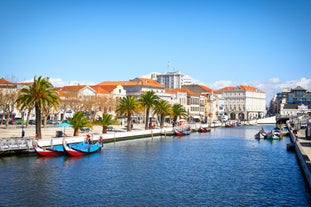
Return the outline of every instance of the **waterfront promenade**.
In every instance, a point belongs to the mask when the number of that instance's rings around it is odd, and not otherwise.
[[[65,132],[67,136],[73,136],[73,128],[71,127],[60,127],[52,125],[49,125],[45,128],[41,128],[42,132],[42,139],[47,139],[54,138],[56,137],[56,133],[57,131],[61,131]],[[0,138],[21,138],[22,136],[22,129],[20,125],[9,125],[8,129],[7,130],[3,124],[1,127],[0,125]],[[29,128],[24,128],[25,134],[25,138],[34,138],[35,136],[35,125],[31,125],[27,127]],[[90,132],[79,132],[79,136],[82,136],[88,134],[101,134],[102,132],[102,127],[100,126],[94,126],[91,130]],[[124,125],[114,125],[112,126],[112,130],[107,132],[108,133],[126,132],[126,126]],[[134,124],[133,127],[133,131],[142,130],[144,130],[144,124]]]
[[[293,130],[290,130],[290,137],[295,147],[295,151],[297,155],[299,162],[302,168],[307,181],[310,188],[311,188],[311,139],[308,139],[306,138],[305,129],[300,129],[301,130],[298,130],[296,136],[293,132]]]
[[[158,128],[145,130],[145,124],[134,124],[132,131],[127,131],[125,125],[114,125],[109,127],[108,133],[102,134],[102,126],[96,126],[92,127],[90,131],[81,131],[78,136],[73,136],[73,127],[64,127],[52,126],[46,127],[41,129],[42,133],[42,139],[38,139],[38,145],[43,146],[57,145],[62,144],[63,136],[59,136],[60,131],[66,134],[66,141],[69,143],[74,143],[84,141],[86,136],[90,135],[93,140],[103,139],[104,143],[114,142],[140,138],[157,136],[162,135],[167,136],[172,134],[172,127]],[[0,153],[12,153],[33,152],[32,139],[35,138],[35,127],[31,126],[25,129],[25,134],[24,138],[21,137],[22,133],[22,126],[10,126],[8,129],[0,128]],[[192,125],[193,129],[197,126]]]

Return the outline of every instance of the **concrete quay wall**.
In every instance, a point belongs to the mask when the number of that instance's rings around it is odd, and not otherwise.
[[[157,136],[161,135],[166,136],[172,135],[172,130],[171,126],[166,128],[159,129],[141,130],[135,130],[127,132],[121,132],[117,131],[108,133],[107,134],[93,133],[89,134],[92,140],[97,141],[101,137],[103,140],[104,144],[106,143],[122,141],[133,139],[145,138],[150,137]],[[0,155],[12,154],[25,153],[30,153],[35,152],[33,148],[32,143],[33,138],[26,138],[10,137],[8,138],[0,138]],[[61,145],[62,143],[63,137],[52,137],[50,138],[44,138],[38,140],[38,145],[45,147],[53,145]],[[83,134],[82,136],[66,136],[66,143],[75,143],[80,142],[85,140],[87,134]]]
[[[172,130],[172,128],[164,128],[162,129],[141,130],[125,132],[118,132],[103,134],[90,134],[92,140],[97,141],[100,137],[103,139],[104,143],[107,143],[121,141],[132,139],[140,138],[157,136],[161,135],[161,134],[165,136],[166,134],[169,135],[169,134]],[[62,137],[58,138],[42,139],[37,142],[41,146],[59,145],[62,144]],[[66,142],[69,143],[75,143],[80,142],[85,140],[86,136],[84,135],[82,136],[78,136],[66,137]]]
[[[298,130],[296,136],[293,132],[293,129],[291,129],[289,124],[287,123],[288,128],[289,130],[290,138],[295,147],[295,151],[300,165],[303,171],[309,187],[311,190],[311,164],[310,160],[311,156],[311,140],[306,140],[305,133],[304,135],[305,130]]]

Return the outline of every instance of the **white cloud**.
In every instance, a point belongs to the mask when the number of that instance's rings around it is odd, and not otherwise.
[[[230,80],[220,80],[210,84],[202,83],[203,84],[215,90],[228,86],[247,85],[249,85],[257,88],[263,90],[266,94],[266,96],[267,106],[276,93],[283,92],[281,91],[285,88],[294,88],[298,86],[300,86],[305,89],[311,91],[311,80],[310,78],[306,78],[304,77],[297,80],[282,81],[281,79],[274,77],[263,81],[255,80],[247,82],[234,82]],[[92,82],[72,80],[73,81],[65,81],[60,78],[50,78],[50,82],[56,87],[60,87],[68,85],[94,85],[97,83]],[[196,80],[193,81],[196,83],[200,83],[200,81]],[[32,80],[28,80],[24,82],[30,82],[34,80]],[[144,76],[150,78],[150,73],[149,75]]]
[[[213,83],[208,87],[210,87],[215,90],[217,90],[227,86],[231,86],[240,85],[229,80],[220,80],[218,81],[217,81]]]
[[[247,82],[235,82],[228,80],[220,80],[206,86],[208,86],[212,88],[212,89],[217,90],[223,87],[230,86],[247,85],[255,87],[262,90],[266,93],[266,100],[268,106],[270,102],[277,93],[281,92],[285,88],[294,88],[298,86],[300,86],[305,89],[309,91],[311,91],[311,79],[307,78],[304,77],[297,80],[282,81],[282,80],[276,77],[274,77],[263,81],[255,80]]]
[[[278,78],[272,78],[268,79],[268,83],[269,82],[276,84],[280,82],[281,80]]]
[[[49,78],[50,83],[52,83],[54,87],[73,86],[71,85],[94,85],[97,83],[93,82],[83,81],[73,80],[69,81],[65,81],[60,78]],[[22,81],[25,82],[33,82],[33,79],[29,80]]]

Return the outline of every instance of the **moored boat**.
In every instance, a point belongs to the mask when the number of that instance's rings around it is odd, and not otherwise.
[[[274,140],[278,140],[282,138],[282,133],[278,130],[273,130],[267,133],[267,139]]]
[[[210,128],[204,127],[200,127],[198,130],[199,133],[204,133],[209,132],[212,130]]]
[[[55,157],[59,156],[64,155],[65,152],[62,145],[56,145],[48,147],[43,147],[38,145],[38,141],[37,140],[33,140],[33,147],[35,151],[39,156],[50,157]]]
[[[259,132],[255,134],[255,139],[266,139],[268,135],[263,128],[259,131]]]
[[[175,135],[180,136],[190,135],[191,133],[191,129],[187,128],[188,129],[180,129],[174,128],[174,131]]]
[[[62,141],[63,147],[67,154],[71,155],[72,156],[81,156],[101,151],[101,150],[103,146],[103,142],[102,137],[98,138],[100,139],[94,143],[92,141],[89,135],[88,134],[85,140],[85,141],[78,143],[67,143],[64,136]]]

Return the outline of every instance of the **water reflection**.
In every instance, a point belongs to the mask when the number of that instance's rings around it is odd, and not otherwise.
[[[286,152],[286,145],[289,141],[288,137],[276,142],[254,139],[254,135],[262,126],[245,127],[222,129],[217,128],[210,133],[201,134],[197,133],[182,138],[164,137],[151,138],[107,144],[101,152],[78,158],[71,157],[41,158],[35,156],[27,157],[13,157],[1,158],[0,167],[0,195],[4,195],[0,201],[0,206],[28,206],[32,205],[41,206],[180,206],[263,206],[271,205],[276,206],[309,206],[311,198],[309,190],[305,183],[294,153]]]

